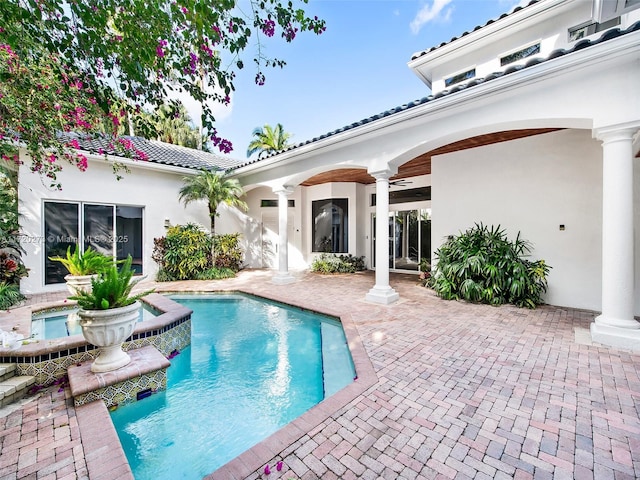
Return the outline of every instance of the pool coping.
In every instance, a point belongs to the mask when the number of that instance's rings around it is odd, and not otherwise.
[[[191,310],[170,300],[163,295],[155,293],[151,293],[140,300],[161,313],[157,316],[137,323],[130,338],[134,340],[148,335],[153,332],[165,329],[186,316],[191,315]],[[81,334],[55,339],[44,339],[33,341],[23,345],[18,350],[11,350],[0,346],[0,358],[23,358],[40,357],[65,350],[76,349],[84,349],[84,351],[95,349]],[[11,311],[12,317],[0,318],[0,326],[14,324],[13,330],[26,336],[30,335],[30,329],[26,323],[31,321],[32,315],[46,311],[62,311],[76,308],[76,302],[58,301],[51,303],[34,306],[25,306]]]
[[[173,293],[190,295],[220,293],[241,293],[273,301],[304,310],[330,316],[339,319],[342,324],[357,376],[353,382],[311,408],[303,414],[213,472],[203,477],[208,480],[240,480],[249,476],[298,440],[336,413],[378,382],[378,377],[364,346],[354,321],[347,315],[340,314],[329,307],[312,309],[275,295],[266,295],[239,287],[235,288],[185,292],[172,290],[163,291],[161,296]],[[134,480],[128,462],[127,469],[121,469],[122,458],[126,456],[119,441],[113,443],[113,434],[118,439],[114,425],[103,401],[96,401],[78,408],[78,426],[83,443],[87,452],[86,457],[87,467],[90,473],[102,473],[106,465],[118,465],[119,480]],[[84,440],[95,437],[97,431],[104,436],[104,441],[88,443]],[[103,453],[99,457],[90,454],[96,447]],[[94,478],[115,478],[97,476]],[[110,447],[104,449],[105,444]]]
[[[282,452],[340,410],[346,406],[378,382],[378,377],[364,346],[355,323],[350,317],[333,310],[329,306],[320,308],[309,308],[301,304],[277,295],[266,295],[239,288],[227,290],[217,290],[221,292],[240,292],[305,310],[340,319],[355,368],[356,380],[311,408],[295,419],[252,447],[203,478],[210,480],[242,480],[264,466],[272,459],[279,456]]]

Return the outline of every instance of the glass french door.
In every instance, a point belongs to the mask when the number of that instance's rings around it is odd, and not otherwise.
[[[430,263],[431,247],[431,209],[418,209],[412,210],[390,212],[388,218],[389,237],[388,260],[390,270],[403,271],[419,271],[420,260],[426,258]],[[376,217],[374,213],[372,223],[372,233],[373,243],[372,247],[374,268],[377,262],[375,256],[376,234]]]

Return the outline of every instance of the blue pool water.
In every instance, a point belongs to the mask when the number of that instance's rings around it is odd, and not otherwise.
[[[112,419],[136,479],[199,479],[210,473],[294,419],[325,398],[353,381],[354,369],[341,324],[332,318],[243,295],[225,294],[205,296],[180,296],[173,299],[193,310],[191,345],[171,360],[172,364],[168,371],[168,389],[140,401],[122,406],[112,412]]]
[[[40,340],[44,340],[60,338],[75,335],[82,334],[82,331],[76,309],[67,310],[54,312],[47,312],[33,315],[32,319],[31,328],[32,339]],[[140,310],[139,321],[141,321],[158,316],[158,313],[150,307],[143,303]]]

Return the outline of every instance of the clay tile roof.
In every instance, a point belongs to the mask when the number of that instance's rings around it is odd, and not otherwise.
[[[134,136],[125,136],[121,139],[131,141],[134,147],[147,155],[149,162],[165,165],[201,170],[226,170],[240,165],[241,161],[232,158],[226,157],[203,151]],[[96,136],[87,136],[80,134],[73,133],[64,135],[70,139],[76,139],[82,150],[98,154],[119,155],[113,146],[114,140],[108,137]]]
[[[618,28],[608,29],[598,39],[582,39],[569,49],[557,49],[550,53],[546,58],[534,57],[523,65],[512,66],[503,71],[490,74],[483,78],[475,78],[468,82],[456,85],[449,89],[421,98],[374,115],[306,141],[302,142],[279,151],[270,153],[264,157],[248,161],[229,168],[232,170],[252,164],[285,152],[290,151],[369,123],[425,104],[439,98],[452,95],[462,90],[468,89],[512,73],[538,65],[606,41],[635,32],[640,31],[640,20],[623,31]],[[533,0],[529,5],[537,2],[539,0]]]
[[[531,0],[527,5],[523,6],[518,6],[514,8],[511,12],[502,14],[498,19],[492,19],[488,21],[483,25],[479,25],[472,29],[471,32],[467,31],[463,32],[459,37],[454,37],[448,41],[440,44],[429,49],[418,52],[411,57],[411,61],[436,50],[456,40],[469,34],[469,33],[474,32],[494,23],[498,20],[500,20],[517,12],[538,2],[540,0]]]

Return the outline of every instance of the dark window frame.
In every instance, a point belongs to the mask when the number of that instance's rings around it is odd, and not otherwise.
[[[262,199],[261,202],[260,207],[263,208],[267,208],[278,207],[278,200],[276,199]],[[295,206],[295,200],[293,199],[288,199],[288,208],[294,208]]]
[[[312,252],[317,253],[348,253],[349,229],[349,198],[329,198],[312,201]],[[327,218],[330,214],[331,218]]]
[[[44,285],[48,285],[64,283],[64,277],[67,272],[61,264],[49,260],[49,256],[66,255],[67,248],[79,245],[83,251],[89,246],[107,255],[113,255],[119,260],[126,258],[126,254],[133,252],[133,268],[136,274],[143,274],[144,250],[144,206],[108,203],[72,201],[44,200],[42,210],[44,247],[43,272]],[[60,220],[56,216],[55,205],[64,205],[69,214],[75,208],[75,226],[61,224]],[[111,210],[111,225],[110,229],[100,228],[107,224],[99,222],[107,210]],[[127,209],[136,209],[134,216],[130,211],[126,217],[123,212]],[[92,219],[91,210],[99,214]]]

